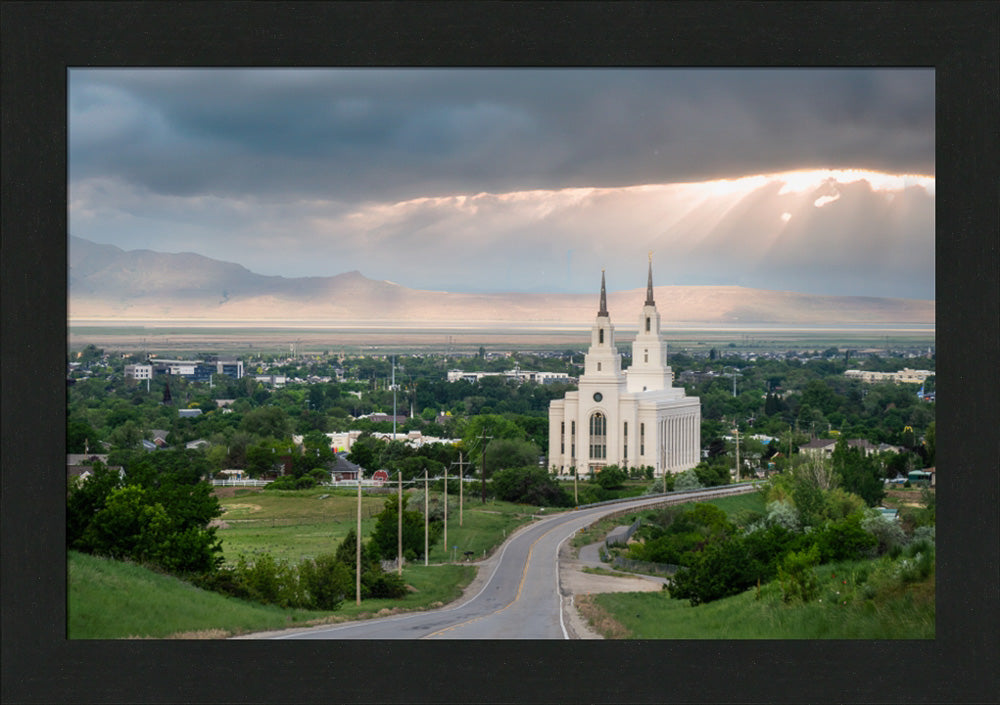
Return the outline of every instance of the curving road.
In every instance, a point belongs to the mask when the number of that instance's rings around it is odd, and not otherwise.
[[[480,569],[491,572],[482,589],[471,598],[454,607],[282,634],[271,638],[295,639],[568,639],[574,636],[567,628],[563,595],[559,585],[558,555],[561,544],[578,531],[606,514],[646,506],[685,502],[706,497],[750,491],[754,488],[727,486],[673,496],[660,496],[571,511],[542,519],[515,532],[506,542],[499,553]]]

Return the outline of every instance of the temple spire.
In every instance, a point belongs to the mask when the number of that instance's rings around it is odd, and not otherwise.
[[[653,294],[652,271],[651,267],[652,259],[652,250],[649,253],[649,264],[647,286],[647,293],[645,305],[650,306],[655,306]]]
[[[601,310],[597,312],[597,316],[608,316],[608,294],[604,287],[604,271],[602,268],[601,273]]]

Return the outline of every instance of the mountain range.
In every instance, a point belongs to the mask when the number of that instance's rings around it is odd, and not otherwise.
[[[238,264],[216,260],[192,253],[167,254],[148,250],[126,250],[72,236],[69,240],[69,320],[175,320],[279,322],[306,321],[363,325],[405,321],[408,328],[426,324],[529,326],[542,325],[589,326],[597,312],[599,285],[596,280],[593,294],[496,293],[482,294],[431,291],[408,288],[392,282],[369,279],[356,270],[327,277],[287,277],[259,275]],[[681,323],[733,324],[765,323],[774,324],[934,324],[935,302],[915,299],[816,295],[733,286],[660,286],[653,290],[664,324]],[[608,293],[608,307],[615,325],[631,326],[641,310],[646,291],[645,287]]]

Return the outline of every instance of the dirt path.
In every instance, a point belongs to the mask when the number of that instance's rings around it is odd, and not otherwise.
[[[623,574],[619,576],[604,575],[584,572],[582,568],[599,566],[608,569],[606,564],[601,564],[597,557],[599,543],[582,547],[577,558],[572,557],[573,550],[567,542],[560,553],[560,589],[564,597],[564,616],[567,622],[567,628],[576,639],[600,639],[605,638],[589,626],[588,621],[581,613],[575,601],[578,596],[588,597],[593,594],[615,592],[650,592],[662,590],[664,581],[659,578]]]

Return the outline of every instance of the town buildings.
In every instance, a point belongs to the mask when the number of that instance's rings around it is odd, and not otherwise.
[[[602,271],[600,306],[591,333],[591,341],[577,391],[568,392],[563,399],[551,401],[549,411],[549,465],[560,474],[599,472],[604,466],[613,464],[622,467],[651,466],[656,477],[693,468],[699,462],[701,410],[699,398],[687,396],[683,388],[673,386],[673,372],[667,364],[667,346],[660,336],[661,318],[654,302],[650,256],[646,300],[639,314],[638,333],[632,345],[632,366],[623,372],[607,305],[605,279]]]
[[[852,379],[858,379],[866,383],[889,382],[915,384],[924,384],[927,378],[934,375],[936,373],[926,370],[915,370],[908,368],[904,368],[896,372],[882,372],[850,369],[844,372],[845,376]]]
[[[138,380],[147,380],[159,375],[181,376],[197,381],[209,381],[213,374],[224,374],[236,379],[241,379],[245,373],[242,360],[222,361],[223,360],[207,362],[157,359],[144,364],[134,364],[126,365],[124,371],[125,376]]]

